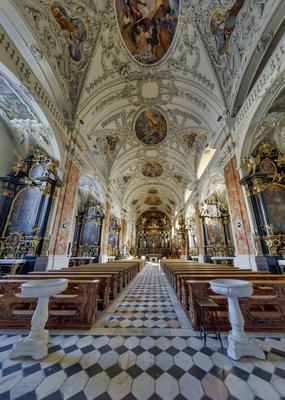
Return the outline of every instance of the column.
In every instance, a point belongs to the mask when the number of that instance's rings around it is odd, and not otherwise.
[[[100,262],[107,262],[107,258],[108,240],[109,235],[110,217],[110,212],[111,208],[110,205],[109,200],[107,200],[105,206],[105,218],[103,223],[101,241],[101,247]]]
[[[58,202],[51,238],[49,249],[49,256],[50,256],[48,268],[51,269],[59,269],[68,266],[69,259],[68,252],[69,239],[73,213],[76,197],[79,179],[80,177],[80,168],[75,163],[70,156],[66,162],[66,171],[63,180],[63,185],[60,192]]]
[[[196,228],[197,232],[197,236],[198,256],[198,262],[204,262],[204,256],[205,252],[204,245],[204,240],[203,233],[202,224],[200,216],[200,212],[199,201],[196,201],[195,206],[194,204],[195,212]]]
[[[235,255],[234,264],[239,267],[256,269],[254,244],[250,226],[249,218],[246,206],[245,198],[240,183],[240,175],[236,165],[236,159],[234,155],[224,168],[224,173],[227,190],[229,206],[229,209],[231,217],[233,237],[235,244]]]

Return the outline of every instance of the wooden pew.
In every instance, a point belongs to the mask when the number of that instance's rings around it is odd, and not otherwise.
[[[124,287],[129,283],[130,283],[133,278],[138,274],[139,270],[139,265],[140,264],[136,263],[129,265],[125,263],[116,263],[118,264],[112,263],[106,263],[102,264],[92,264],[73,267],[67,269],[71,271],[80,271],[84,272],[96,270],[97,271],[105,272],[116,271],[120,271],[123,276],[123,287]],[[61,269],[65,271],[68,270],[66,269]]]
[[[253,284],[254,293],[252,297],[239,299],[240,306],[245,320],[245,328],[250,331],[260,332],[265,331],[285,331],[285,280],[283,276],[283,279],[249,279]],[[219,320],[221,321],[221,326],[222,330],[227,330],[231,328],[228,322],[227,299],[223,296],[217,295],[211,292],[209,280],[191,280],[187,282],[189,287],[189,313],[190,319],[193,325],[194,329],[198,329],[198,316],[196,299],[208,296],[218,303],[221,309],[218,313]],[[209,315],[206,314],[206,322],[209,321]]]
[[[97,292],[98,280],[77,280],[69,280],[67,289],[63,293],[50,297],[49,308],[49,319],[47,325],[48,328],[59,329],[87,329],[91,328],[95,321],[97,308]],[[37,299],[32,298],[21,297],[21,284],[28,281],[28,279],[2,279],[0,282],[0,328],[11,329],[15,328],[28,329],[30,328],[32,314],[36,306]]]
[[[14,279],[19,279],[19,277],[24,280],[52,279],[57,278],[65,278],[71,280],[98,280],[97,291],[97,305],[98,309],[104,309],[109,305],[110,301],[111,293],[111,289],[114,284],[114,277],[110,274],[86,274],[78,273],[80,274],[72,273],[74,274],[68,273],[48,272],[44,273],[40,272],[27,275],[6,275],[2,278],[11,280]],[[117,286],[117,282],[115,285]]]
[[[216,279],[220,279],[222,278],[229,279],[250,280],[255,279],[255,280],[259,279],[273,281],[277,280],[284,279],[284,275],[277,275],[258,273],[249,273],[245,274],[240,272],[240,273],[226,273],[221,274],[217,273],[197,274],[189,274],[184,276],[180,276],[179,288],[177,290],[177,295],[181,301],[182,304],[185,309],[188,310],[190,301],[189,291],[189,287],[188,282],[191,281],[208,280],[208,281]]]

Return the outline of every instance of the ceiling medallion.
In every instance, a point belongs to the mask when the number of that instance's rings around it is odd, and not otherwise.
[[[158,177],[162,175],[163,171],[163,167],[158,162],[154,161],[149,161],[145,163],[142,168],[142,174],[146,177]],[[149,192],[150,194],[150,191]]]
[[[166,120],[164,116],[158,109],[152,108],[148,108],[139,112],[136,118],[135,123],[135,133],[139,141],[146,145],[154,145],[159,144],[165,139],[167,132],[167,124]]]
[[[153,65],[161,61],[167,54],[174,40],[177,28],[180,11],[180,0],[147,0],[143,1],[123,0],[114,0],[118,27],[125,45],[133,59],[144,65]]]

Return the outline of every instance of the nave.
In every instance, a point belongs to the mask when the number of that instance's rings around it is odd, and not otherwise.
[[[285,400],[285,0],[0,0],[0,400],[279,400]]]
[[[205,347],[197,332],[193,331],[185,313],[158,264],[149,263],[110,306],[94,328],[89,331],[73,332],[51,332],[48,354],[43,360],[37,361],[26,358],[11,361],[9,357],[14,343],[25,334],[1,332],[0,341],[0,400],[85,400],[89,399],[136,400],[182,400],[186,399],[195,400],[273,399],[280,400],[285,397],[285,339],[284,335],[271,333],[266,335],[255,334],[258,342],[266,354],[266,361],[244,356],[240,361],[231,360],[226,354],[227,342],[226,335],[222,335],[224,350],[218,341],[210,336]]]

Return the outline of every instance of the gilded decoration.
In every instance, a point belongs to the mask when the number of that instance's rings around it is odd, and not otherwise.
[[[57,187],[62,186],[57,174],[58,163],[54,160],[42,149],[38,147],[35,147],[30,150],[30,155],[23,159],[15,152],[15,161],[8,176],[0,178],[2,185],[2,189],[0,195],[0,205],[4,211],[0,216],[0,257],[18,257],[22,258],[27,255],[34,256],[45,255],[48,247],[48,239],[45,235],[48,228],[48,223],[51,206]],[[16,237],[18,242],[15,246]]]
[[[104,213],[103,206],[95,201],[88,200],[85,204],[80,207],[76,218],[76,222],[72,252],[72,255],[76,257],[80,256],[88,256],[95,257],[99,256],[101,247],[101,236],[102,226],[103,220],[105,216]]]
[[[213,256],[234,256],[234,249],[232,243],[232,236],[230,226],[230,221],[229,217],[227,204],[226,204],[215,198],[211,198],[203,203],[200,209],[200,216],[202,220],[204,237],[205,249],[205,254],[210,257]]]
[[[153,65],[160,61],[165,57],[173,42],[177,28],[178,20],[180,9],[180,0],[147,0],[143,1],[139,0],[115,0],[115,6],[118,25],[123,41],[132,57],[141,64],[148,65]]]
[[[146,145],[154,145],[159,144],[165,140],[167,133],[167,123],[165,118],[163,114],[159,110],[152,108],[147,108],[140,112],[136,118],[135,125],[135,132],[136,136],[140,142]]]
[[[137,246],[138,256],[152,254],[157,254],[162,256],[166,256],[171,254],[171,226],[170,221],[168,217],[165,213],[160,211],[153,210],[144,212],[139,218],[137,222]]]
[[[244,167],[250,174],[241,180],[241,184],[245,187],[247,195],[251,203],[254,216],[257,248],[260,255],[281,256],[284,252],[285,242],[285,158],[283,154],[277,147],[275,143],[267,141],[268,142],[262,142],[253,154],[248,158],[244,160]]]
[[[145,163],[142,168],[142,174],[146,177],[157,177],[161,176],[163,172],[163,168],[160,163],[159,163],[155,161],[149,161]],[[158,192],[156,190],[155,193],[150,193],[150,190],[149,192],[150,194],[154,194]]]

